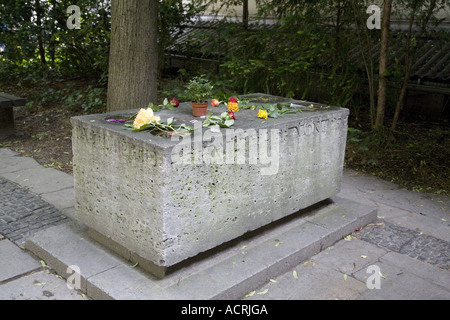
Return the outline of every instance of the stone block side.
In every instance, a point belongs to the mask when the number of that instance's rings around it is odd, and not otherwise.
[[[158,265],[164,265],[164,240],[163,199],[165,180],[163,152],[158,148],[139,140],[124,136],[100,126],[95,126],[73,117],[72,121],[73,129],[72,139],[73,149],[73,168],[76,210],[75,218],[101,234],[122,245],[132,252]]]
[[[165,253],[167,264],[171,265],[263,226],[337,194],[340,190],[346,143],[348,110],[338,108],[336,111],[317,114],[286,123],[275,124],[267,128],[269,137],[268,150],[271,150],[272,139],[270,129],[278,130],[279,148],[279,161],[277,174],[263,175],[261,169],[269,166],[263,164],[259,158],[256,164],[249,164],[250,139],[256,139],[250,131],[239,132],[235,130],[236,136],[241,138],[246,135],[246,164],[226,164],[227,140],[234,139],[222,130],[223,142],[220,146],[220,135],[215,139],[205,139],[205,131],[203,131],[203,151],[218,156],[219,162],[222,154],[223,163],[179,165],[179,161],[172,162],[167,172],[171,182],[165,190],[164,202],[164,228],[167,238]],[[177,158],[193,159],[199,156],[193,142],[190,149],[176,150]],[[238,152],[236,137],[234,153]],[[256,134],[258,143],[262,138]]]

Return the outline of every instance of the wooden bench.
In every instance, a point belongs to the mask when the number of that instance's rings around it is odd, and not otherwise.
[[[26,99],[18,97],[3,93],[0,93],[0,138],[12,134],[14,131],[14,116],[13,107],[20,106],[24,106],[26,103]]]

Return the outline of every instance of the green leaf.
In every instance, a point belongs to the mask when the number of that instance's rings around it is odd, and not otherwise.
[[[293,277],[297,280],[298,280],[298,276],[296,270],[294,270],[293,273]]]
[[[168,118],[167,121],[167,125],[171,125],[173,123],[174,119],[171,117],[172,118]]]
[[[163,105],[166,106],[170,103],[169,102],[167,98],[165,98],[163,102]]]
[[[234,124],[234,120],[232,119],[228,120],[227,120],[223,123],[224,127],[229,128]]]
[[[343,277],[344,281],[347,281],[347,274],[344,274]]]
[[[274,111],[272,112],[268,115],[270,118],[278,118],[280,114],[278,111]]]

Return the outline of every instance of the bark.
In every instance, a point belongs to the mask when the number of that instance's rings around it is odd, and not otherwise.
[[[371,126],[374,127],[375,117],[375,110],[376,106],[375,95],[376,95],[375,88],[375,71],[374,73],[375,66],[374,61],[372,57],[373,48],[373,44],[371,39],[369,35],[369,31],[364,22],[357,4],[357,0],[353,0],[351,4],[353,8],[354,18],[359,47],[368,82],[369,87],[370,115]],[[363,30],[365,34],[361,35],[361,30]],[[364,35],[365,43],[363,37]]]
[[[246,30],[248,29],[249,17],[249,5],[248,0],[243,0],[243,19],[242,17],[244,29]]]
[[[41,62],[41,64],[45,66],[46,64],[45,50],[43,37],[44,33],[44,29],[42,25],[42,20],[43,12],[42,8],[40,4],[40,0],[36,0],[35,2],[36,18],[36,24],[38,28],[39,32],[37,36],[38,42],[38,46]]]
[[[410,52],[411,48],[411,44],[412,28],[414,23],[415,13],[414,11],[410,18],[405,50],[406,52],[405,57],[406,73],[404,78],[402,84],[399,97],[397,101],[391,129],[393,132],[396,128],[397,124],[404,101],[404,98],[406,94],[407,88],[410,78],[412,63],[412,58]]]
[[[157,87],[158,57],[157,34],[158,0],[112,0],[111,7],[111,38],[107,106],[107,111],[125,110],[145,107],[151,102],[157,104]]]
[[[385,0],[384,4],[382,24],[381,37],[380,47],[379,70],[378,98],[377,111],[376,113],[375,128],[379,128],[383,126],[386,106],[386,97],[387,83],[388,65],[387,67],[388,59],[388,55],[390,23],[390,19],[392,7],[392,0]]]

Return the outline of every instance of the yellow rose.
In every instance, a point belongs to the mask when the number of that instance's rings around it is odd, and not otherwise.
[[[239,110],[238,103],[228,102],[228,111],[238,112]]]
[[[154,116],[153,110],[150,108],[146,109],[141,109],[138,113],[135,120],[133,125],[134,129],[138,130],[139,129],[144,125],[146,125],[152,123],[159,123],[160,119],[160,117],[158,117]]]
[[[258,114],[258,118],[260,118],[267,119],[268,117],[268,112],[265,110],[259,110]]]

